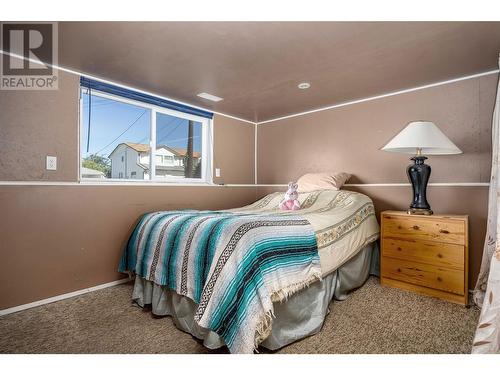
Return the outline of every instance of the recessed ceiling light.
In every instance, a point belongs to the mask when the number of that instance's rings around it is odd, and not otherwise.
[[[310,88],[311,84],[310,86],[310,83],[306,82],[301,82],[303,83],[298,84],[298,88],[303,90],[306,89]]]
[[[223,98],[207,93],[204,92],[202,93],[197,94],[197,96],[202,98],[216,102],[223,100]]]

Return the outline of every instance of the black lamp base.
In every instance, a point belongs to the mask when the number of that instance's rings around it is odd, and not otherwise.
[[[411,208],[407,210],[407,213],[411,215],[433,215],[433,211],[429,209],[415,209]]]
[[[433,212],[426,198],[426,191],[427,185],[431,172],[431,167],[424,162],[428,157],[418,155],[410,159],[415,162],[407,167],[407,174],[413,189],[413,200],[407,214],[426,215],[432,215]]]

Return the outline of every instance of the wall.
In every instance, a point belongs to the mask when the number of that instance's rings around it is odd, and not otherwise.
[[[220,209],[244,205],[269,192],[281,188],[216,186],[194,187],[152,186],[94,186],[77,184],[78,104],[78,77],[59,72],[59,91],[39,92],[0,91],[0,206],[3,214],[0,219],[0,254],[3,270],[0,274],[0,309],[18,305],[116,280],[122,276],[115,271],[122,248],[135,221],[141,213],[152,210],[185,208]],[[491,156],[490,129],[497,77],[493,75],[264,124],[258,127],[258,183],[263,184],[281,184],[297,178],[305,172],[323,170],[344,170],[354,174],[351,182],[363,185],[347,188],[367,194],[374,200],[377,210],[406,208],[411,198],[411,188],[407,186],[366,186],[367,183],[395,183],[406,182],[405,168],[408,156],[383,152],[378,150],[410,120],[431,119],[464,151],[464,155],[431,157],[429,161],[433,168],[431,182],[488,182]],[[221,184],[252,184],[254,177],[254,126],[228,117],[214,116],[214,167],[221,168],[222,176],[213,180]],[[436,213],[465,213],[470,215],[471,235],[471,287],[476,279],[480,262],[486,222],[488,190],[486,186],[429,186],[428,198]],[[45,171],[45,155],[57,155],[58,171]],[[7,185],[1,181],[38,181],[47,184],[38,186]],[[65,182],[70,185],[50,185],[51,182]]]
[[[498,75],[490,75],[482,77],[332,109],[258,125],[258,184],[282,184],[295,179],[308,172],[329,170],[350,172],[354,175],[349,182],[362,186],[345,188],[362,192],[373,198],[378,212],[387,209],[406,209],[410,203],[412,195],[410,186],[366,186],[365,184],[408,183],[405,171],[409,155],[384,152],[379,150],[410,121],[422,119],[434,121],[447,136],[463,150],[464,154],[449,156],[431,156],[428,161],[432,168],[430,183],[488,183],[491,164],[491,123]],[[488,186],[429,186],[427,199],[436,213],[470,214],[470,286],[474,285],[480,265],[487,218]],[[259,187],[259,196],[273,189]]]
[[[213,182],[220,184],[254,184],[255,138],[255,125],[230,118],[222,116],[215,116],[214,143],[214,168],[221,168],[221,178],[215,177],[215,171],[213,174]]]
[[[124,245],[138,217],[144,212],[185,208],[200,209],[220,209],[241,206],[255,199],[254,187],[171,187],[87,186],[69,186],[0,186],[0,203],[2,214],[0,227],[2,271],[0,275],[0,309],[19,305],[61,294],[94,286],[116,280],[122,276],[117,271],[118,261]]]
[[[2,212],[0,219],[0,256],[2,267],[0,275],[0,310],[116,280],[124,276],[115,271],[123,246],[137,218],[146,211],[186,208],[199,209],[221,209],[245,205],[255,200],[255,188],[251,186],[243,187],[215,186],[139,186],[81,185],[77,183],[78,154],[78,77],[59,71],[59,91],[0,91],[0,205]],[[214,119],[214,158],[223,175],[217,182],[232,183],[254,183],[254,125],[217,115]],[[45,171],[45,155],[58,156],[58,171]],[[23,185],[21,181],[35,181],[43,185]],[[20,181],[19,185],[7,185],[4,181]]]
[[[59,72],[59,89],[48,91],[0,91],[0,181],[77,181],[78,151],[78,106],[79,78],[64,72]],[[45,155],[54,155],[58,157],[58,171],[45,171]]]

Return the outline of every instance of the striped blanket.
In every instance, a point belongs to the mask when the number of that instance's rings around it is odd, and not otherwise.
[[[126,249],[121,258],[119,270],[123,272],[132,272],[145,279],[166,287],[192,299],[198,306],[195,316],[196,323],[220,335],[232,353],[252,353],[270,333],[273,314],[273,302],[282,301],[292,294],[321,278],[321,269],[314,229],[306,219],[297,215],[238,213],[223,211],[169,211],[145,214],[140,220],[130,238]]]

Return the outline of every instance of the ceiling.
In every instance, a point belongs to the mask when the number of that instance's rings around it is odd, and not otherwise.
[[[59,65],[188,103],[257,122],[335,104],[476,73],[496,69],[500,50],[500,22],[59,22]],[[195,96],[202,91],[224,98],[221,102],[215,103]],[[312,83],[309,90],[298,90],[297,85],[304,81]]]

